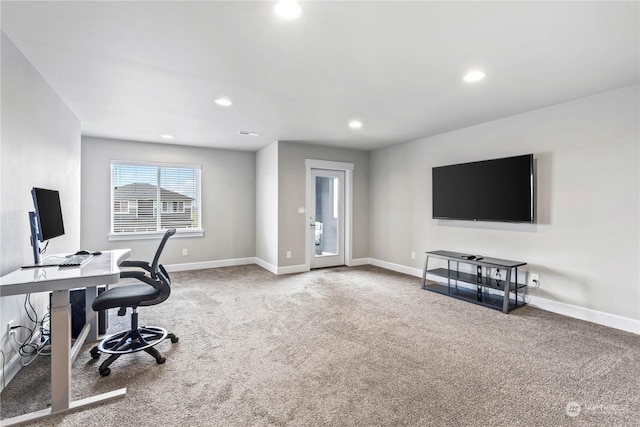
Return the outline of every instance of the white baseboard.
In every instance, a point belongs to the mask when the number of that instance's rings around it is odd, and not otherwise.
[[[289,266],[279,267],[277,269],[277,273],[275,273],[279,275],[288,274],[293,274],[307,272],[310,270],[305,266],[307,265],[291,265],[293,266]]]
[[[587,321],[609,327],[629,332],[640,335],[640,320],[628,318],[587,308],[547,299],[528,294],[527,297],[527,304],[540,309],[569,317]],[[370,259],[370,264],[383,268],[421,278],[422,276],[422,269],[418,269],[388,262],[375,259]],[[431,278],[429,274],[427,278]]]
[[[640,335],[640,320],[637,320],[616,315],[595,310],[555,301],[531,295],[527,295],[528,304],[537,308],[574,318],[633,333]]]
[[[267,262],[260,258],[256,257],[255,259],[255,263],[259,266],[268,271],[269,271],[274,274],[277,274],[277,266],[274,266],[274,265]]]
[[[10,382],[20,370],[22,366],[21,362],[23,357],[18,354],[14,354],[12,358],[5,364],[4,369],[4,385],[8,385]],[[31,343],[40,343],[40,332],[41,331],[37,330],[31,340]],[[0,393],[4,388],[2,382],[0,382]],[[47,356],[41,356],[44,357],[49,357]]]
[[[422,277],[422,269],[419,269],[402,265],[380,260],[376,259],[370,259],[370,264],[378,267],[398,272],[417,277]]]
[[[256,257],[255,259],[255,263],[266,270],[276,275],[291,274],[299,273],[309,271],[305,265],[298,265],[279,267],[269,263],[261,259]]]
[[[165,265],[168,272],[186,271],[204,269],[224,267],[233,266],[255,264],[257,263],[255,257],[249,257],[245,258],[231,259],[221,260],[189,263]]]
[[[367,265],[371,264],[371,259],[369,258],[360,258],[358,259],[352,259],[348,265],[350,267],[358,266]]]

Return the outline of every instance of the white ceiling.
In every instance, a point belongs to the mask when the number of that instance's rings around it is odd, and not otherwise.
[[[452,130],[640,82],[639,2],[496,2],[302,1],[303,16],[296,21],[284,21],[273,14],[273,1],[119,2],[19,2],[1,1],[2,28],[82,121],[83,135],[167,143],[160,135],[175,135],[171,143],[254,151],[276,140],[298,141],[369,150]],[[486,80],[472,84],[461,81],[467,69],[476,67],[486,71]],[[223,95],[234,102],[225,109],[212,102]],[[364,127],[354,131],[347,126],[350,119],[361,119]],[[238,131],[259,132],[259,137],[237,135]]]

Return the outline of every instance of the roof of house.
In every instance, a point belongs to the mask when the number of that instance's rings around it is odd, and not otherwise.
[[[123,200],[155,199],[157,195],[157,186],[146,183],[133,183],[114,188],[114,199]],[[160,190],[161,196],[161,200],[167,200],[190,201],[194,199],[190,197],[173,191],[165,189],[161,187]]]

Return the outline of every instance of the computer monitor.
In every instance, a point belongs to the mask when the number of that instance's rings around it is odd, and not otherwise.
[[[31,191],[35,208],[35,212],[29,212],[31,235],[31,241],[33,249],[34,261],[36,265],[41,264],[41,255],[39,243],[65,234],[59,194],[59,191],[33,187]]]

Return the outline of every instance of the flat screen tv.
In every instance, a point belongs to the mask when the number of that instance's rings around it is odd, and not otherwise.
[[[534,191],[533,154],[436,167],[432,168],[432,198],[434,219],[444,219],[530,223],[534,223]]]

